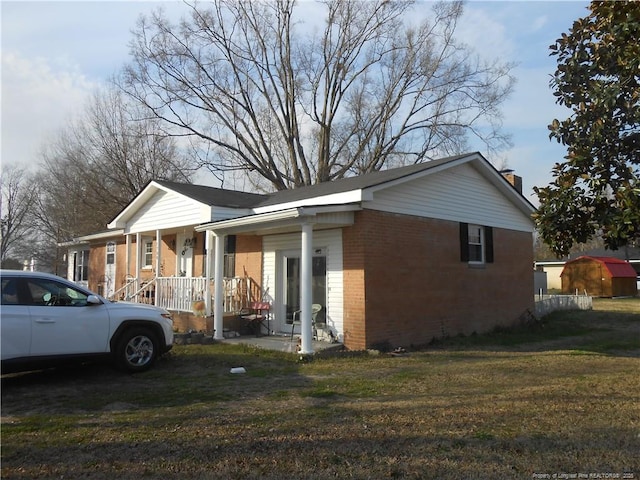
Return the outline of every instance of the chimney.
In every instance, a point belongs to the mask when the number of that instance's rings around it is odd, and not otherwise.
[[[518,193],[522,194],[522,179],[520,176],[513,174],[514,170],[510,169],[504,169],[499,172],[516,190]]]

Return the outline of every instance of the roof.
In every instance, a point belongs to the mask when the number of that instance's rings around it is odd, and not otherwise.
[[[235,208],[250,208],[264,200],[266,195],[223,189],[207,186],[191,184],[186,184],[163,180],[156,180],[155,183],[209,206],[213,206]]]
[[[625,261],[611,257],[582,256],[569,261],[565,264],[565,269],[573,263],[583,263],[591,261],[596,262],[603,266],[609,274],[611,278],[636,278],[637,275],[635,270],[631,264]],[[562,273],[564,275],[564,269]]]
[[[146,202],[154,196],[158,191],[173,192],[209,207],[249,209],[265,199],[265,195],[225,189],[201,185],[181,183],[165,180],[152,180],[142,189],[140,193],[107,224],[107,228],[115,228],[121,225],[125,221]]]
[[[629,245],[625,245],[616,250],[611,250],[603,247],[589,250],[586,250],[576,254],[572,254],[569,258],[569,260],[582,256],[593,257],[606,257],[629,261],[629,260],[640,259],[640,247],[634,247]]]
[[[315,207],[335,205],[357,204],[377,190],[385,188],[446,169],[467,163],[472,165],[486,178],[523,213],[528,217],[535,211],[535,207],[520,193],[478,152],[473,152],[412,165],[369,173],[328,182],[265,194],[258,194],[199,185],[179,183],[165,180],[152,180],[107,226],[111,228],[119,227],[125,221],[158,191],[171,191],[209,207],[233,208],[246,211],[238,212],[240,216],[255,215],[301,207]]]
[[[343,178],[329,182],[325,182],[309,186],[275,192],[269,195],[259,206],[264,206],[288,203],[311,198],[337,194],[353,190],[358,190],[373,187],[404,178],[451,162],[469,157],[469,154],[465,154],[402,167],[368,173],[359,176]]]
[[[354,177],[350,177],[289,190],[278,191],[268,195],[260,204],[253,207],[256,214],[284,208],[338,204],[360,202],[370,194],[377,190],[385,188],[440,171],[464,164],[472,165],[480,173],[498,190],[514,204],[524,215],[529,216],[535,211],[535,207],[494,167],[478,151],[407,166],[373,172]]]

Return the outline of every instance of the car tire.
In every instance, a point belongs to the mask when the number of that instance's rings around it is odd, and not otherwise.
[[[142,372],[149,369],[153,364],[157,358],[159,347],[157,338],[153,331],[147,328],[141,327],[136,328],[131,328],[123,332],[117,344],[115,355],[116,366],[120,369],[132,373]]]

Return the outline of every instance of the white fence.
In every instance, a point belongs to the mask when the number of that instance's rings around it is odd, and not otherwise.
[[[541,318],[557,310],[591,310],[593,307],[592,297],[584,295],[537,295],[535,298],[535,314],[537,318]]]

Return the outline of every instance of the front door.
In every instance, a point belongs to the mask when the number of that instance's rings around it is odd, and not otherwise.
[[[105,272],[103,288],[103,297],[110,298],[115,292],[116,266],[116,242],[108,242],[106,246],[106,251]]]
[[[290,331],[293,320],[299,321],[300,309],[300,293],[301,289],[300,268],[300,251],[292,251],[283,253],[283,277],[284,281],[283,290],[283,296],[284,314],[286,322],[283,326]],[[322,311],[320,314],[324,316],[327,304],[326,255],[324,249],[314,249],[314,254],[312,260],[312,303],[322,305]],[[294,331],[299,331],[299,326],[295,326]]]
[[[177,268],[178,276],[189,277],[193,277],[193,253],[194,247],[192,235],[181,234],[177,234],[177,247],[176,251],[177,261]]]

